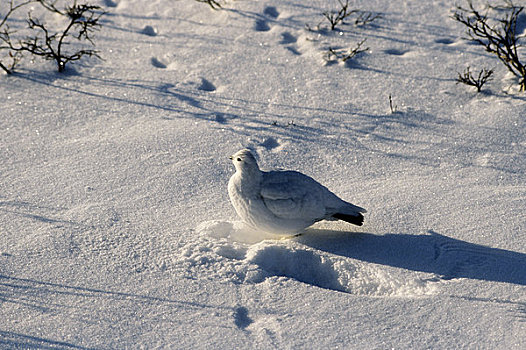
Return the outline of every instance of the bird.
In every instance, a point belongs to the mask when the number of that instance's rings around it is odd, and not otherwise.
[[[340,198],[324,186],[309,176],[297,171],[289,170],[261,171],[253,153],[248,149],[242,149],[230,157],[235,167],[236,171],[231,177],[228,184],[228,191],[231,202],[236,212],[247,225],[254,229],[278,235],[288,235],[301,234],[303,230],[321,220],[342,220],[358,226],[363,226],[365,209],[345,201]]]

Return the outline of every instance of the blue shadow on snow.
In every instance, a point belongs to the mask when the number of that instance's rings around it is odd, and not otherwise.
[[[501,282],[522,285],[526,285],[526,254],[522,253],[475,244],[442,235],[432,231],[425,235],[393,234],[378,235],[369,233],[358,233],[324,230],[308,229],[305,234],[296,238],[298,242],[319,250],[346,257],[368,262],[416,271],[438,274],[442,279],[466,278],[486,281]]]

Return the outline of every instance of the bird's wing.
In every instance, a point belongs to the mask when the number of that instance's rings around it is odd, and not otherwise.
[[[323,203],[323,195],[322,191],[323,187],[313,179],[301,173],[292,171],[273,171],[263,173],[263,179],[260,193],[266,207],[275,215],[281,218],[288,219],[313,220],[319,220],[325,216],[325,207]]]

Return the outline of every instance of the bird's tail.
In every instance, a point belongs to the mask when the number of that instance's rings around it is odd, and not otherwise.
[[[357,213],[352,215],[348,214],[337,213],[332,215],[334,218],[345,221],[358,226],[362,226],[364,221],[364,217],[361,213]]]

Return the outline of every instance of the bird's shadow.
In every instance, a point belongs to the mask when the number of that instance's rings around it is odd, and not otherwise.
[[[436,274],[445,279],[463,278],[526,285],[526,254],[518,252],[490,247],[476,244],[445,236],[432,231],[422,235],[400,234],[387,234],[381,235],[366,233],[347,232],[315,229],[308,229],[303,235],[293,238],[298,242],[310,247],[333,254],[368,262],[416,271]]]

